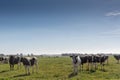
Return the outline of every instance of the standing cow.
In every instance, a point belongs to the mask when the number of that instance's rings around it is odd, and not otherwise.
[[[29,75],[30,73],[30,67],[32,67],[32,72],[34,72],[34,66],[36,66],[36,73],[38,70],[38,65],[37,58],[35,57],[25,57],[21,58],[21,60],[25,68],[26,74]]]
[[[118,64],[119,64],[120,56],[120,54],[116,55],[114,55],[115,60],[116,59]]]
[[[18,69],[19,69],[21,62],[20,64],[21,60],[21,57],[16,56],[12,55],[10,57],[9,55],[9,60],[10,70],[13,70],[14,69],[14,65],[17,64],[18,64]]]
[[[78,67],[79,65],[81,70],[81,60],[79,56],[77,55],[73,55],[69,57],[73,58],[72,59],[73,66],[74,70],[74,74],[77,75],[78,73]]]

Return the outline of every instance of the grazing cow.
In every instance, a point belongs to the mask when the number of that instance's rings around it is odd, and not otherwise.
[[[1,64],[4,59],[3,57],[0,57],[0,60]]]
[[[95,58],[97,59],[97,63],[100,63],[101,67],[101,70],[104,70],[105,61],[107,60],[108,63],[108,57],[109,59],[108,55],[100,54]]]
[[[87,70],[89,70],[93,71],[97,69],[98,69],[97,63],[98,65],[98,62],[101,66],[101,70],[104,70],[105,61],[108,60],[109,56],[104,54],[100,54],[94,55],[93,54],[85,55],[87,54],[83,55],[83,54],[77,55],[73,54],[73,55],[69,57],[71,57],[73,61],[74,73],[77,74],[78,72],[78,67],[80,64],[80,70],[83,70],[83,65],[87,63]],[[79,57],[77,56],[79,55],[79,56]]]
[[[38,69],[38,67],[37,58],[35,57],[25,57],[21,58],[21,60],[25,68],[26,74],[29,75],[30,73],[30,65],[32,68],[32,72],[34,72],[34,64],[36,67],[36,73]]]
[[[81,60],[81,69],[79,69],[83,71],[83,66],[86,62],[87,64],[87,56],[85,55],[81,55],[79,56]]]
[[[95,56],[93,55],[80,55],[81,63],[81,67],[83,71],[83,66],[86,62],[88,64],[87,69],[88,71],[91,63],[91,71],[93,68],[93,64],[95,64]]]
[[[116,63],[119,63],[120,57],[120,55],[114,55],[114,57],[118,62]]]
[[[101,70],[105,69],[104,68],[105,56],[101,55],[100,57],[100,61],[99,61],[101,66]]]
[[[94,64],[96,69],[96,56],[94,55],[88,55],[86,56],[88,65],[88,69],[87,70],[93,70],[93,68]],[[92,68],[90,69],[89,68],[90,66]]]
[[[93,64],[95,67],[95,71],[97,68],[97,63],[100,63],[101,65],[101,70],[103,68],[104,70],[104,63],[107,59],[108,61],[108,56],[106,55],[87,55],[88,67],[88,71],[89,69],[89,64],[91,64],[91,71],[93,68]]]
[[[22,58],[11,55],[9,58],[9,60],[10,70],[13,70],[14,69],[14,65],[17,64],[18,64],[18,70],[20,66],[21,59]]]
[[[0,57],[0,61],[3,63],[8,63],[9,57]]]
[[[83,70],[83,64],[86,63],[87,63],[87,69],[88,71],[91,63],[91,68],[92,70],[93,62],[93,56],[91,55],[83,55],[81,56],[80,54],[81,61],[81,65]]]
[[[77,55],[73,55],[69,57],[73,58],[72,59],[73,66],[74,70],[74,74],[77,75],[78,73],[78,67],[80,64],[80,70],[81,68],[81,60],[79,56]]]

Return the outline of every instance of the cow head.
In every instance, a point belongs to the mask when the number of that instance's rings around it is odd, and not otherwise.
[[[75,63],[76,65],[77,61],[77,57],[79,56],[75,55],[71,55],[70,57],[72,58],[74,64]]]

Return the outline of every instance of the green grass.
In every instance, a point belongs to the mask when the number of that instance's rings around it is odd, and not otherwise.
[[[22,65],[21,69],[18,70],[17,67],[17,65],[15,66],[15,70],[11,71],[9,69],[9,65],[7,64],[0,64],[0,80],[120,80],[120,64],[116,64],[117,61],[112,57],[109,58],[109,64],[107,65],[105,65],[105,71],[101,71],[100,69],[100,65],[99,64],[99,69],[94,72],[92,72],[86,71],[86,64],[84,67],[84,71],[79,71],[78,75],[74,76],[73,76],[69,78],[69,75],[73,72],[73,68],[71,60],[69,57],[52,58],[45,57],[41,57],[40,59],[39,57],[39,68],[38,73],[32,73],[32,74],[28,76],[24,75],[25,73],[24,67]]]

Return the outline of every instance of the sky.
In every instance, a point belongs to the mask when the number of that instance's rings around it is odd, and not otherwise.
[[[31,54],[31,53],[40,55],[43,54],[50,54],[71,53],[120,53],[120,4],[120,0],[0,0],[0,53],[9,54],[15,54],[20,53],[27,54]]]

